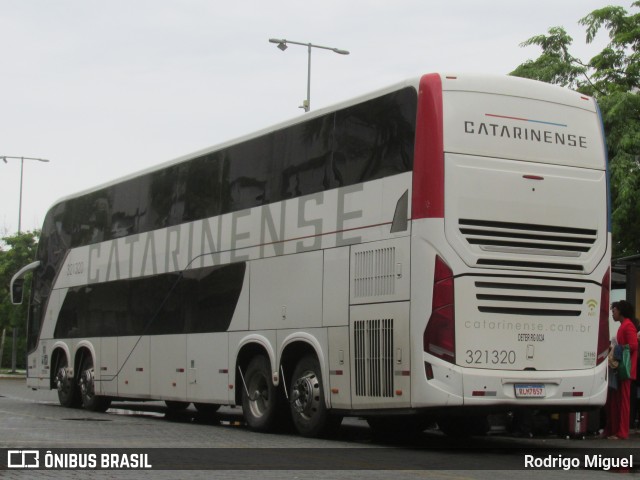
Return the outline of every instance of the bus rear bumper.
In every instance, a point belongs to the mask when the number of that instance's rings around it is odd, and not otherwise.
[[[494,405],[543,407],[551,405],[581,408],[602,406],[606,402],[607,392],[607,366],[606,362],[592,368],[583,370],[547,371],[513,371],[465,368],[451,365],[436,359],[432,366],[433,378],[424,378],[423,388],[414,388],[412,406],[416,408],[437,406],[428,399],[447,398],[446,406],[487,407]]]
[[[484,370],[476,373],[467,368],[463,375],[463,404],[467,406],[478,406],[493,402],[516,405],[570,405],[578,407],[585,406],[600,406],[605,404],[607,393],[607,376],[606,362],[594,368],[585,370],[573,370],[560,372],[544,371],[509,372]]]

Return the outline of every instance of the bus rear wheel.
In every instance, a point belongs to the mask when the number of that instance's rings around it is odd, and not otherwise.
[[[111,403],[111,399],[107,397],[101,396],[95,394],[95,377],[93,361],[91,355],[87,355],[83,360],[78,384],[79,386],[82,405],[86,410],[97,412],[105,412],[109,407]]]
[[[247,368],[244,378],[244,383],[242,393],[242,402],[244,417],[249,427],[253,430],[263,432],[271,430],[276,420],[277,414],[277,390],[271,379],[270,361],[264,355],[259,355],[252,359]]]
[[[306,437],[317,437],[327,433],[333,427],[337,427],[341,419],[337,417],[331,417],[326,407],[320,365],[315,355],[307,355],[299,361],[294,371],[291,384],[289,397],[292,420],[295,427],[299,434]]]
[[[69,408],[78,408],[81,404],[81,400],[80,391],[75,381],[74,377],[70,373],[66,356],[62,355],[59,359],[56,370],[55,385],[57,390],[59,402],[62,406]]]

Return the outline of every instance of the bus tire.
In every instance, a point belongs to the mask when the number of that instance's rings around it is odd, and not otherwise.
[[[331,418],[326,407],[320,365],[315,355],[307,355],[298,362],[294,371],[291,383],[289,396],[291,415],[294,426],[300,435],[307,437],[317,437],[327,433],[330,428],[339,425],[340,417]]]
[[[253,358],[248,366],[244,377],[245,383],[242,390],[242,404],[244,417],[249,427],[254,431],[265,432],[269,431],[273,428],[277,415],[277,390],[271,379],[271,370],[269,361],[264,355],[260,355]]]
[[[81,406],[81,400],[80,391],[75,381],[74,377],[69,377],[69,373],[68,360],[64,354],[59,357],[56,369],[55,385],[57,390],[59,403],[63,406],[69,408],[77,408]]]
[[[95,377],[93,360],[91,355],[86,355],[82,362],[80,373],[80,377],[78,383],[82,405],[84,409],[95,412],[105,412],[109,407],[111,403],[111,399],[107,397],[101,396],[95,394]]]

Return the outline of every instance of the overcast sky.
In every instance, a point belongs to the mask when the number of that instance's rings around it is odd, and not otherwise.
[[[540,53],[536,47],[520,48],[519,43],[554,26],[564,26],[574,38],[575,54],[587,61],[607,39],[601,36],[593,47],[584,45],[584,30],[577,21],[593,10],[614,3],[630,11],[631,0],[349,0],[295,1],[235,0],[0,0],[0,155],[48,158],[50,163],[24,161],[22,230],[39,229],[49,207],[62,197],[305,113],[298,107],[306,96],[307,48],[293,45],[283,53],[267,40],[274,37],[350,50],[348,57],[317,49],[312,50],[311,105],[313,110],[425,73],[437,71],[505,74]],[[0,236],[18,231],[20,160],[9,159],[7,165],[0,161]]]

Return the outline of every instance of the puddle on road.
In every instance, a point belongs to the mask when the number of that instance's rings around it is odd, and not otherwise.
[[[106,413],[111,414],[127,416],[140,416],[144,417],[165,418],[167,416],[166,412],[162,412],[146,410],[137,410],[117,408],[109,408]]]
[[[150,405],[137,408],[130,408],[112,407],[107,410],[107,414],[136,417],[156,418],[185,423],[193,423],[225,426],[230,427],[245,427],[245,422],[239,414],[217,412],[213,414],[205,414],[190,410],[175,412],[167,411],[167,408]]]
[[[86,421],[101,422],[105,422],[112,421],[111,419],[95,418],[64,418],[61,420],[68,421]]]

